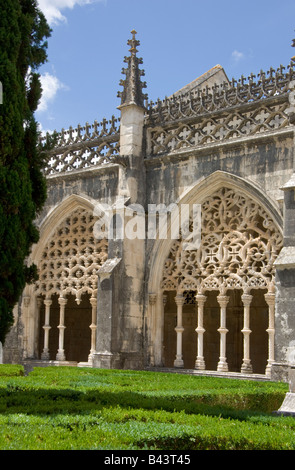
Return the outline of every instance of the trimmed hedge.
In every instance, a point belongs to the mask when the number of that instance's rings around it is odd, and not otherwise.
[[[295,418],[274,416],[272,412],[280,407],[288,388],[288,384],[250,381],[147,372],[53,367],[36,369],[27,376],[0,376],[0,449],[124,449],[181,450],[204,449],[244,449],[295,450]]]
[[[1,376],[3,377],[24,376],[24,367],[20,365],[2,364],[0,364],[0,378]]]

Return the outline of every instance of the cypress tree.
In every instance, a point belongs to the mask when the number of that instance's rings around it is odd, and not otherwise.
[[[42,170],[44,157],[38,145],[39,137],[37,124],[34,117],[41,95],[40,77],[37,71],[39,66],[47,61],[47,39],[51,32],[44,16],[38,9],[36,0],[11,0],[1,2],[0,13],[0,78],[3,88],[3,104],[0,104],[0,340],[3,344],[13,321],[13,309],[19,299],[25,284],[36,278],[36,266],[27,266],[26,261],[32,245],[38,241],[39,234],[34,222],[46,199],[46,182]]]

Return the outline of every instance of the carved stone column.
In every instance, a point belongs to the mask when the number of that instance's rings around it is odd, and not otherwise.
[[[162,307],[161,326],[161,365],[164,365],[165,363],[165,352],[164,335],[165,317],[165,309],[167,302],[168,296],[167,294],[163,294],[162,297]]]
[[[216,298],[220,306],[220,328],[217,330],[220,334],[220,355],[218,364],[217,369],[219,371],[228,371],[228,366],[226,358],[226,335],[228,331],[226,328],[226,308],[230,298],[224,295],[220,295]]]
[[[155,324],[155,309],[157,298],[157,294],[155,294],[151,293],[150,295],[149,293],[149,302],[151,310],[150,320],[148,324],[148,336],[150,339],[150,348],[149,346],[150,352],[150,365],[153,366],[155,365],[154,348],[152,344],[151,338],[152,332],[151,330],[153,325]]]
[[[195,296],[198,306],[198,325],[195,331],[197,332],[198,336],[198,342],[197,357],[195,363],[195,369],[201,370],[205,370],[205,363],[203,353],[203,336],[205,332],[205,330],[203,326],[203,316],[204,304],[207,298],[206,296],[199,294]]]
[[[58,302],[60,306],[60,319],[58,327],[59,331],[59,346],[56,358],[57,361],[64,361],[66,360],[65,356],[64,347],[64,332],[65,328],[66,328],[64,324],[65,306],[68,300],[62,297],[59,297]]]
[[[43,351],[41,355],[41,359],[44,360],[48,360],[50,359],[49,348],[49,333],[51,328],[50,323],[50,307],[52,304],[52,300],[48,298],[44,300],[45,310],[45,322],[43,327],[44,333],[44,346]]]
[[[97,316],[97,299],[94,297],[90,297],[90,301],[92,308],[92,322],[90,326],[91,332],[91,346],[90,353],[88,358],[88,362],[92,362],[93,358],[93,354],[95,353],[96,349],[96,334],[97,326],[96,322]]]
[[[25,353],[27,357],[33,357],[34,354],[33,349],[33,340],[32,321],[32,317],[29,306],[30,306],[31,300],[31,299],[30,295],[24,295],[23,299],[23,303],[22,310],[25,321],[26,326],[25,330],[26,334],[23,338],[23,345]]]
[[[244,306],[244,323],[242,331],[244,339],[244,353],[243,362],[241,368],[241,372],[246,373],[252,373],[253,371],[250,358],[250,336],[251,332],[250,327],[250,306],[253,298],[254,297],[248,294],[243,294],[241,298]]]
[[[275,339],[274,341],[275,335],[275,293],[269,292],[265,296],[266,304],[267,302],[269,309],[269,323],[267,331],[268,335],[268,360],[265,372],[267,376],[271,377],[271,367],[275,360]]]
[[[175,330],[177,334],[177,347],[176,358],[174,362],[174,367],[182,368],[184,365],[182,353],[182,336],[184,329],[182,325],[182,313],[184,301],[184,298],[182,292],[181,294],[177,294],[176,298],[175,296],[175,301],[177,305],[177,325],[175,329]]]

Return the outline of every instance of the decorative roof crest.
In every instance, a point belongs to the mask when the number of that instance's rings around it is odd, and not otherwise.
[[[127,44],[130,46],[129,52],[132,54],[128,57],[124,57],[124,62],[129,66],[122,69],[122,74],[126,75],[126,80],[120,80],[120,86],[123,86],[123,91],[119,92],[117,96],[121,98],[121,104],[118,108],[132,104],[134,104],[141,107],[145,107],[143,102],[148,99],[147,94],[142,93],[143,88],[146,88],[146,82],[141,82],[141,77],[145,75],[144,70],[139,70],[139,65],[143,63],[142,58],[137,58],[136,53],[138,52],[137,48],[140,44],[140,41],[135,38],[137,33],[135,30],[131,30],[132,38],[128,40]]]

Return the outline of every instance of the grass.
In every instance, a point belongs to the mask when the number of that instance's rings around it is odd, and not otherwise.
[[[111,370],[65,367],[36,368],[28,376],[24,376],[22,367],[0,365],[0,450],[7,450],[131,450],[145,449],[156,450],[204,450],[211,449],[238,450],[295,450],[295,418],[276,416],[271,413],[280,407],[288,389],[288,384],[205,377],[152,372]]]

